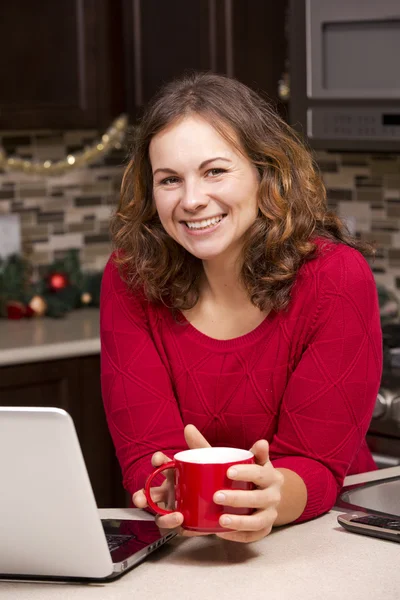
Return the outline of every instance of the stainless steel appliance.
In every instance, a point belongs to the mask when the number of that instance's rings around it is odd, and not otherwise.
[[[382,326],[384,351],[384,366],[382,380],[369,430],[367,436],[367,442],[373,454],[378,467],[382,468],[400,465],[400,323],[388,323]]]
[[[398,151],[400,147],[400,70],[397,62],[400,52],[400,0],[291,0],[289,14],[290,108],[290,123],[306,134],[312,147],[335,150],[369,150]]]

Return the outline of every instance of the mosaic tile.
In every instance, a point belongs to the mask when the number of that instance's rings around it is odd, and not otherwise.
[[[64,213],[62,212],[40,212],[37,216],[37,222],[40,223],[44,223],[59,222],[64,220]]]
[[[92,244],[106,242],[110,240],[110,236],[107,234],[100,234],[96,235],[85,235],[84,238],[84,243],[87,244]]]
[[[38,198],[44,197],[48,194],[46,188],[42,187],[32,188],[27,188],[24,186],[20,186],[18,190],[18,196],[22,198],[29,198],[33,197]]]
[[[76,207],[94,206],[102,204],[102,200],[101,196],[79,196],[74,198],[74,203]]]
[[[349,153],[344,153],[340,155],[340,160],[342,165],[355,166],[368,166],[370,162],[368,155],[363,154]]]
[[[400,201],[397,203],[388,203],[387,210],[387,216],[390,217],[397,218],[395,217],[400,217]]]
[[[390,189],[400,189],[400,174],[389,174],[384,176],[384,180],[385,186],[386,187]]]
[[[397,220],[383,220],[381,221],[372,221],[371,224],[371,231],[383,231],[394,232],[399,231],[399,224]]]
[[[357,188],[355,192],[355,198],[357,201],[370,202],[370,203],[375,202],[379,202],[383,200],[383,188],[373,188],[369,189],[363,188]]]
[[[70,223],[70,224],[66,226],[66,231],[73,233],[76,232],[81,232],[86,233],[95,231],[94,230],[94,221],[92,220],[90,221],[85,221],[81,223]]]
[[[379,245],[383,245],[389,247],[392,243],[392,237],[390,233],[384,232],[360,232],[360,239],[367,242],[374,243],[376,242]]]
[[[327,196],[329,200],[352,200],[353,198],[353,190],[347,189],[336,189],[328,188],[327,191]]]

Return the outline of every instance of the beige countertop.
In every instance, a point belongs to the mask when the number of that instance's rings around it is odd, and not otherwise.
[[[14,320],[0,319],[0,366],[33,362],[47,360],[53,360],[70,357],[100,353],[99,324],[99,310],[95,308],[85,308],[72,311],[62,318],[58,319],[43,317],[28,319]]]
[[[259,542],[249,545],[235,544],[212,536],[193,538],[176,538],[151,556],[144,562],[114,582],[98,585],[0,582],[0,598],[10,600],[210,600],[396,600],[400,598],[399,544],[346,532],[337,523],[338,512],[334,511],[307,523],[274,530],[272,534]],[[400,466],[373,473],[348,477],[344,484],[352,484],[400,474]],[[101,517],[151,517],[135,509],[113,510],[100,510]]]

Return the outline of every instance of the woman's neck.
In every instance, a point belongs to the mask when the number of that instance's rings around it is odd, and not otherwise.
[[[237,305],[238,302],[242,303],[249,300],[247,292],[241,280],[240,274],[241,270],[240,263],[232,256],[227,259],[223,256],[216,260],[208,261],[203,261],[204,279],[201,291],[201,297],[206,298],[214,303],[225,306]]]

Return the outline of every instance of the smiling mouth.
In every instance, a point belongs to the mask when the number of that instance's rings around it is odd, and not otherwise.
[[[205,230],[214,226],[220,222],[222,221],[222,219],[227,215],[223,214],[225,215],[220,215],[212,218],[194,222],[188,222],[184,221],[184,223],[188,229],[193,230]]]

